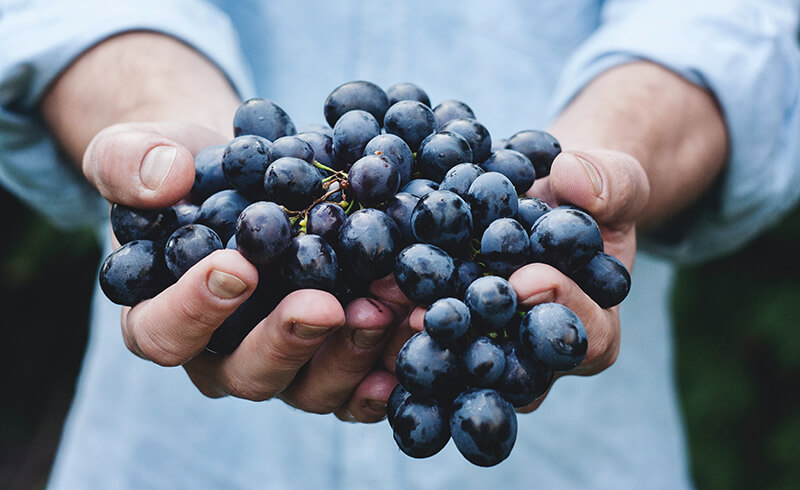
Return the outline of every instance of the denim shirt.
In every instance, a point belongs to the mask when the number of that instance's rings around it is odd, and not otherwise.
[[[713,199],[692,221],[683,224],[679,241],[644,237],[633,275],[633,289],[622,307],[622,344],[618,362],[598,376],[560,378],[539,411],[519,417],[518,439],[509,459],[494,468],[476,468],[463,459],[451,442],[439,455],[414,461],[397,450],[388,424],[347,424],[332,417],[298,412],[277,400],[255,403],[230,398],[212,401],[199,394],[181,369],[164,369],[136,358],[125,349],[119,330],[119,309],[97,294],[95,298],[90,343],[50,484],[52,488],[483,488],[682,488],[691,487],[673,377],[670,321],[667,300],[675,260],[694,261],[731,250],[780,217],[800,198],[800,61],[796,40],[798,1],[683,1],[628,0],[407,2],[354,1],[338,2],[145,0],[137,1],[0,1],[0,183],[64,227],[97,224],[106,218],[107,206],[64,159],[36,112],[36,105],[52,80],[82,52],[110,35],[136,28],[168,33],[195,48],[222,69],[242,97],[263,96],[279,103],[299,126],[323,122],[322,105],[327,94],[340,83],[361,78],[385,86],[408,80],[426,89],[433,103],[452,98],[466,101],[497,140],[522,129],[543,128],[593,77],[614,66],[637,59],[651,60],[712,91],[721,106],[731,138],[729,161]]]

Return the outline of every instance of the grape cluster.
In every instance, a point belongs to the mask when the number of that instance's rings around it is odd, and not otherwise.
[[[558,303],[544,303],[520,312],[516,293],[507,279],[518,268],[532,262],[548,263],[570,277],[604,309],[622,302],[630,287],[630,276],[620,261],[604,252],[600,229],[589,214],[573,206],[552,207],[537,198],[522,197],[536,179],[546,176],[561,147],[546,131],[524,130],[497,144],[466,103],[449,99],[432,108],[427,94],[415,84],[401,83],[384,90],[371,82],[355,81],[338,86],[325,100],[323,113],[329,126],[313,125],[298,132],[289,116],[273,101],[257,98],[242,103],[233,120],[235,138],[225,145],[206,148],[195,156],[195,183],[183,202],[163,209],[141,210],[114,203],[111,210],[112,229],[122,246],[106,258],[99,273],[102,290],[115,303],[132,306],[161,292],[210,252],[225,247],[237,250],[259,269],[259,288],[217,330],[206,349],[219,354],[231,353],[254,326],[289,292],[307,287],[329,291],[343,303],[367,294],[369,282],[392,274],[407,298],[426,307],[424,330],[411,337],[399,351],[395,368],[399,383],[388,401],[387,416],[400,450],[415,458],[432,456],[452,438],[462,454],[475,465],[492,466],[507,458],[515,442],[517,426],[514,408],[530,404],[545,393],[556,371],[568,371],[581,363],[587,351],[587,335],[577,315]]]

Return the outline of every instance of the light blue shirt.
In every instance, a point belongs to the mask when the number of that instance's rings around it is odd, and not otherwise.
[[[713,91],[724,113],[731,137],[730,161],[712,201],[684,229],[679,241],[643,239],[645,249],[637,258],[632,291],[622,308],[622,345],[618,361],[603,374],[589,378],[570,377],[559,380],[539,411],[519,417],[519,437],[510,458],[493,469],[476,468],[465,461],[450,442],[443,452],[426,460],[409,459],[396,448],[388,424],[358,425],[292,410],[279,401],[253,403],[235,399],[204,399],[180,368],[164,369],[136,358],[125,349],[119,332],[119,310],[99,295],[95,298],[90,344],[51,482],[52,488],[490,488],[682,488],[691,487],[673,376],[670,318],[666,300],[674,269],[669,260],[698,260],[731,250],[780,217],[800,196],[800,64],[796,36],[799,5],[797,1],[733,1],[578,0],[426,2],[414,1],[290,2],[161,0],[42,2],[4,1],[0,10],[0,182],[63,227],[98,223],[108,208],[63,159],[35,112],[36,103],[55,76],[85,49],[113,33],[141,28],[167,32],[199,50],[223,70],[243,97],[258,95],[277,101],[299,126],[323,122],[322,103],[334,86],[352,79],[367,79],[386,87],[395,82],[412,81],[426,89],[433,103],[450,98],[465,100],[497,139],[521,129],[542,128],[586,84],[605,69],[636,59],[650,59]]]

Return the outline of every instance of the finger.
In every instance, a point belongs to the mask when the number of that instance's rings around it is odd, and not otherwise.
[[[155,297],[123,312],[122,321],[123,336],[126,344],[131,351],[142,357],[164,366],[176,366],[188,361],[204,348],[214,331],[254,290],[258,282],[258,270],[237,252],[232,250],[217,250],[193,266],[174,284]]]
[[[315,413],[331,413],[345,403],[359,384],[372,369],[386,341],[394,316],[389,308],[375,300],[361,298],[351,302],[345,309],[346,324],[328,338],[288,388],[281,393],[280,398],[296,408]]]
[[[328,292],[306,289],[292,292],[283,299],[272,313],[252,330],[232,354],[224,357],[203,355],[191,360],[185,367],[200,391],[209,396],[219,396],[230,395],[254,401],[262,401],[273,397],[288,387],[298,373],[330,335],[345,324],[345,314],[338,300]]]
[[[370,293],[384,304],[390,307],[395,314],[396,318],[401,318],[407,315],[415,305],[411,300],[407,298],[395,281],[394,275],[392,274],[375,281],[370,285]]]
[[[524,266],[513,273],[509,281],[517,292],[519,304],[525,308],[530,308],[540,303],[555,302],[566,306],[578,316],[586,329],[588,344],[587,352],[582,364],[567,373],[569,374],[591,375],[601,371],[615,362],[619,350],[620,334],[620,325],[617,307],[606,309],[600,307],[571,280],[550,265],[535,263]]]
[[[83,173],[108,201],[141,208],[156,208],[172,205],[188,194],[194,182],[194,154],[207,146],[224,143],[225,137],[200,126],[182,123],[125,123],[112,126],[101,131],[92,140],[83,156]]]
[[[600,223],[612,228],[631,226],[642,212],[648,200],[650,190],[648,180],[643,168],[633,157],[623,153],[605,150],[595,151],[566,151],[558,155],[554,161],[549,178],[550,187],[554,198],[558,203],[569,203],[585,209]]]
[[[380,421],[385,417],[387,402],[392,391],[397,384],[397,380],[393,374],[383,370],[375,370],[368,374],[358,386],[353,395],[344,406],[334,413],[340,420],[367,423],[372,423]]]
[[[393,374],[395,373],[395,365],[397,356],[400,350],[408,339],[418,332],[410,327],[408,315],[395,326],[381,354],[379,362],[380,367]]]

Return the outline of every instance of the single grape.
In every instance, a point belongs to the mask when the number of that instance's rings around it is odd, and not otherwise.
[[[373,154],[362,157],[353,164],[348,173],[348,184],[357,201],[366,207],[377,207],[391,199],[397,191],[399,186],[399,172],[394,163],[387,156]]]
[[[427,194],[420,199],[411,214],[411,228],[414,238],[419,242],[436,245],[452,255],[457,256],[464,254],[468,251],[470,237],[473,229],[472,216],[469,205],[454,192],[438,190]]]
[[[223,190],[212,195],[201,204],[195,219],[195,223],[205,225],[213,229],[219,236],[222,241],[227,242],[236,230],[236,221],[241,213],[251,202],[235,190]]]
[[[180,203],[173,206],[172,207],[175,211],[177,219],[177,228],[193,223],[199,210],[199,206],[191,203]]]
[[[364,154],[364,150],[368,142],[380,133],[380,127],[378,122],[371,113],[361,110],[353,110],[341,115],[333,129],[333,150],[337,163],[337,168],[347,168]]]
[[[423,177],[440,182],[451,168],[459,164],[472,162],[472,152],[468,142],[460,134],[450,131],[440,131],[427,136],[420,144],[417,155],[416,166]]]
[[[610,255],[603,252],[598,252],[587,264],[569,276],[602,308],[609,308],[620,304],[630,291],[631,283],[630,274],[622,262]]]
[[[523,194],[528,191],[535,181],[536,173],[533,165],[527,157],[521,153],[510,149],[502,149],[491,154],[481,165],[484,170],[498,172],[506,176],[513,184],[517,194]]]
[[[431,108],[431,103],[429,97],[425,91],[417,85],[409,82],[400,82],[389,87],[386,91],[389,101],[389,106],[390,106],[402,100],[412,100],[417,101]]]
[[[482,124],[474,119],[465,119],[462,118],[450,120],[439,129],[442,131],[452,131],[457,133],[464,137],[469,144],[472,151],[472,163],[481,164],[491,155],[491,137],[487,128]]]
[[[457,397],[453,403],[450,418],[450,430],[454,443],[463,456],[473,464],[484,467],[497,465],[509,456],[516,441],[517,429],[516,414],[512,405],[492,389],[470,389]]]
[[[110,214],[110,221],[114,235],[121,245],[136,240],[148,240],[163,244],[173,231],[178,228],[178,219],[176,211],[173,207],[157,209],[139,209],[123,205],[115,202],[111,207]]]
[[[295,237],[292,241],[281,262],[282,277],[287,281],[289,290],[309,288],[324,290],[330,292],[335,292],[339,266],[336,254],[333,249],[327,242],[317,235],[307,234]]]
[[[505,148],[515,150],[525,155],[531,162],[535,168],[536,176],[540,178],[549,175],[553,160],[561,151],[561,147],[558,141],[551,135],[545,131],[535,130],[524,130],[516,133],[509,138],[505,144]]]
[[[430,108],[421,102],[409,100],[403,100],[389,107],[384,117],[384,126],[387,133],[397,135],[406,142],[412,151],[416,152],[419,148],[421,143],[427,136],[436,131],[437,127],[436,117]]]
[[[226,179],[222,168],[222,159],[225,148],[225,145],[216,145],[205,148],[196,154],[194,159],[195,167],[195,177],[193,186],[190,192],[191,201],[196,204],[200,204],[211,195],[219,191],[233,188],[232,184]]]
[[[343,170],[343,168],[336,168],[336,161],[333,152],[333,146],[332,129],[328,128],[330,135],[326,133],[317,131],[310,131],[298,133],[296,137],[306,142],[312,148],[314,161],[318,162],[323,165],[339,170]]]
[[[558,303],[542,303],[535,306],[525,314],[520,325],[520,341],[522,346],[536,359],[556,371],[567,371],[579,365],[583,360],[586,354],[588,346],[588,341],[585,329],[577,315],[568,308]]]
[[[239,216],[235,226],[238,251],[248,260],[255,265],[266,265],[276,260],[290,245],[292,238],[291,225],[285,211],[278,205],[272,202],[258,201],[246,207]]]
[[[421,331],[409,338],[398,353],[396,359],[395,370],[398,381],[413,395],[419,397],[434,397],[445,398],[451,394],[458,384],[460,369],[459,359],[453,351],[440,345],[429,336],[425,331]]]
[[[603,243],[599,227],[589,214],[572,207],[560,206],[545,214],[534,223],[530,236],[533,261],[546,263],[569,275],[587,264],[597,252],[602,251]]]
[[[257,135],[272,141],[284,136],[295,135],[296,128],[288,114],[280,107],[270,100],[259,98],[252,98],[241,104],[237,109],[233,117],[234,136],[247,135]]]
[[[223,248],[223,244],[216,232],[204,225],[196,224],[189,224],[177,229],[166,242],[164,253],[167,267],[175,278],[179,278],[192,266],[214,251]]]
[[[264,198],[263,179],[269,163],[267,155],[271,142],[264,138],[256,135],[246,134],[233,139],[228,144],[223,151],[222,166],[223,172],[228,182],[245,197],[252,200],[259,200]]]
[[[123,245],[110,254],[104,261],[99,271],[99,280],[101,288],[108,299],[117,304],[127,306],[133,306],[146,299],[152,298],[162,291],[173,282],[171,275],[167,269],[164,259],[163,247],[155,242],[148,240],[133,240]]]
[[[387,405],[386,410],[387,420],[392,427],[393,425],[394,418],[398,409],[403,402],[411,396],[411,395],[399,382],[392,391],[387,401]]]
[[[505,354],[501,346],[489,337],[484,336],[480,336],[470,343],[462,355],[462,361],[467,382],[470,386],[487,388],[492,386],[500,377],[503,373],[505,368]]]
[[[448,121],[455,119],[475,119],[475,115],[471,108],[466,103],[456,100],[445,100],[436,106],[433,110],[438,122],[438,127],[442,128]]]
[[[269,164],[283,157],[291,157],[298,158],[312,164],[314,160],[315,156],[314,150],[311,145],[302,138],[295,136],[284,136],[273,141],[267,152],[267,160]]]
[[[489,331],[500,331],[507,324],[516,313],[517,303],[517,295],[513,288],[507,280],[497,276],[484,276],[472,282],[468,287],[465,294],[465,303],[469,308],[474,324]]]
[[[376,154],[381,154],[394,162],[398,170],[400,178],[400,187],[404,186],[411,180],[412,168],[414,161],[414,156],[410,148],[400,137],[392,134],[380,134],[369,141],[364,149],[364,156]]]
[[[456,269],[456,296],[460,298],[464,297],[467,287],[475,280],[483,276],[483,268],[472,260],[457,258],[455,258],[454,261]]]
[[[531,251],[530,241],[527,232],[519,222],[510,218],[499,218],[491,223],[484,232],[481,239],[481,257],[491,273],[502,277],[507,278],[515,271],[529,262]]]
[[[419,201],[419,198],[407,192],[397,192],[386,204],[384,208],[384,212],[395,221],[400,232],[401,237],[401,241],[404,245],[408,245],[415,241],[411,227],[411,216],[414,208]]]
[[[461,163],[448,170],[439,185],[439,190],[448,190],[454,192],[463,198],[467,200],[467,195],[470,187],[477,177],[485,173],[485,170],[479,166],[471,163]]]
[[[518,201],[519,202],[518,209],[515,219],[529,232],[534,224],[542,215],[551,210],[551,207],[546,203],[538,198],[526,197],[520,197]]]
[[[333,246],[338,243],[338,233],[339,229],[347,218],[345,211],[342,207],[334,203],[328,202],[323,202],[312,207],[307,218],[307,233],[320,236]]]
[[[424,315],[424,327],[426,332],[438,343],[443,346],[454,346],[463,339],[466,335],[470,326],[470,312],[466,305],[461,301],[455,298],[450,297],[440,299],[434,302],[427,310]]]
[[[503,373],[495,385],[495,389],[516,408],[522,407],[532,403],[546,392],[554,378],[554,371],[544,364],[536,361],[525,352],[518,340],[506,340],[502,345],[505,355],[505,367]]]
[[[420,179],[413,179],[401,189],[401,192],[406,192],[420,198],[429,193],[438,189],[438,183],[432,180],[419,178]]]
[[[394,221],[383,212],[376,209],[368,208],[357,211],[349,216],[339,231],[337,253],[343,266],[349,269],[352,274],[364,281],[371,281],[384,277],[391,272],[400,241],[400,233]]]
[[[389,107],[388,95],[378,86],[368,81],[353,81],[342,84],[331,92],[324,102],[324,116],[330,126],[334,127],[341,116],[352,110],[362,110],[370,113],[378,122],[383,122],[385,113]]]
[[[442,297],[455,296],[456,281],[457,279],[454,261],[445,251],[433,245],[416,243],[407,247],[398,254],[394,267],[395,280],[403,293],[411,300],[416,303],[425,305],[430,304]]]
[[[474,231],[481,234],[494,220],[505,217],[512,217],[516,215],[519,203],[517,195],[513,185],[508,178],[498,172],[486,172],[475,179],[469,189],[466,198],[472,212]]]
[[[399,405],[395,413],[393,427],[394,438],[398,446],[406,455],[416,458],[427,458],[437,453],[446,445],[450,438],[448,412],[440,402],[430,399],[419,399],[411,395]]]
[[[322,196],[324,191],[320,174],[314,166],[306,161],[295,157],[282,157],[272,163],[267,170],[262,183],[266,199],[282,205],[291,210],[297,211],[305,209],[316,199]]]

